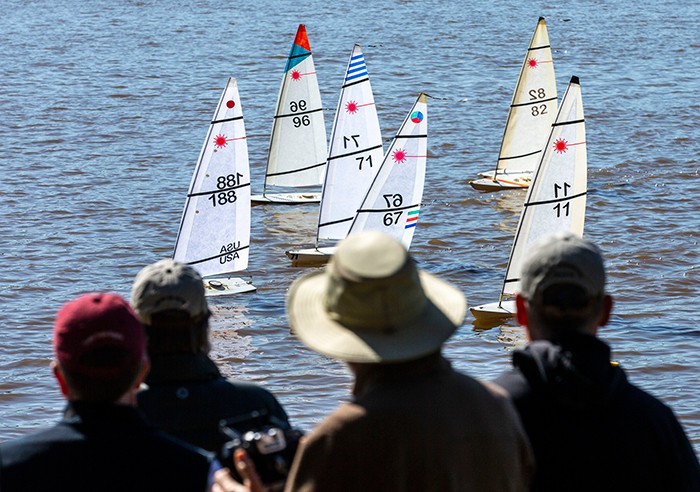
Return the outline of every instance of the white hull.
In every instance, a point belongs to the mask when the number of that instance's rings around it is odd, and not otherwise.
[[[474,307],[470,307],[470,311],[476,320],[485,322],[501,320],[511,318],[515,315],[516,307],[514,299],[507,301],[490,303]]]
[[[496,173],[492,170],[478,173],[479,178],[486,178],[493,179],[495,173],[495,177],[500,178],[510,179],[519,178],[532,178],[533,172],[529,171],[524,171],[520,172],[514,171],[499,171]]]
[[[231,295],[239,293],[255,291],[256,287],[252,285],[253,284],[240,278],[230,277],[218,277],[214,278],[204,278],[205,294],[208,297]]]
[[[496,175],[498,176],[495,180],[490,177],[486,177],[468,182],[475,190],[488,192],[505,190],[520,189],[527,189],[530,185],[532,173],[519,173],[521,174],[503,175]]]
[[[321,198],[321,192],[312,192],[302,193],[296,192],[298,193],[275,193],[271,194],[269,193],[261,195],[251,195],[251,204],[256,205],[273,203],[284,204],[319,203]]]
[[[327,263],[333,255],[335,253],[336,247],[323,247],[321,248],[312,248],[286,251],[285,254],[292,262],[292,266],[321,266]]]

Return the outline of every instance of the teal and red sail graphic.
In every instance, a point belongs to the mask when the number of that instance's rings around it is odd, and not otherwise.
[[[310,56],[312,54],[307,35],[305,26],[304,24],[300,24],[285,67],[285,72],[287,72]]]

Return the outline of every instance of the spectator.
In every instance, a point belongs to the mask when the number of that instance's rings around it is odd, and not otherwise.
[[[289,429],[288,415],[273,395],[262,387],[249,383],[231,381],[223,377],[215,362],[209,356],[210,346],[208,321],[210,316],[202,278],[192,267],[169,259],[164,259],[143,268],[136,277],[132,288],[131,303],[145,325],[148,337],[147,347],[152,366],[143,390],[138,393],[138,405],[149,421],[164,431],[172,434],[194,445],[218,453],[229,438],[220,431],[220,421],[242,419],[256,412],[264,413],[280,428]],[[251,424],[242,421],[235,424],[241,432],[249,430]]]
[[[670,408],[629,382],[622,368],[610,359],[610,347],[596,336],[599,328],[609,321],[613,299],[605,291],[606,274],[601,253],[593,243],[568,233],[546,238],[532,247],[523,264],[520,291],[516,298],[517,321],[525,327],[530,342],[528,346],[513,353],[513,368],[495,381],[511,394],[533,447],[537,465],[532,485],[532,491],[700,491],[700,472],[696,456],[681,426]]]
[[[353,399],[338,408],[314,429],[299,447],[285,491],[347,491],[380,490],[384,492],[413,490],[428,491],[526,491],[531,469],[531,454],[526,438],[510,401],[496,387],[455,371],[441,353],[442,345],[462,323],[466,312],[466,299],[458,289],[435,276],[419,269],[400,243],[380,232],[366,232],[350,236],[341,242],[328,267],[297,279],[289,290],[287,306],[290,325],[296,336],[310,348],[322,354],[346,362],[354,375]]]
[[[55,322],[53,344],[56,357],[51,368],[68,403],[63,419],[52,427],[0,444],[0,489],[4,492],[27,491],[150,491],[157,490],[206,491],[216,465],[207,454],[149,426],[136,410],[136,392],[149,369],[144,329],[128,303],[117,294],[92,292],[65,304],[58,313]]]

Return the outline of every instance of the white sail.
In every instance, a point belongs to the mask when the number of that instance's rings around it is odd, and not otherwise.
[[[557,117],[551,128],[550,135],[543,150],[541,161],[535,172],[524,203],[509,259],[499,302],[471,308],[472,313],[478,320],[512,315],[514,307],[510,298],[519,291],[522,260],[533,243],[542,238],[561,231],[568,231],[580,237],[583,235],[585,217],[587,186],[587,157],[584,115],[579,78],[574,76],[571,80],[561,102]]]
[[[317,245],[319,239],[339,240],[346,237],[356,213],[381,164],[383,156],[383,145],[376,107],[365,61],[360,45],[356,44],[353,49],[348,63],[331,133],[330,145],[326,168],[326,174],[321,197],[317,235]]]
[[[377,230],[387,233],[402,243],[408,250],[410,246],[418,220],[424,187],[427,158],[427,99],[425,94],[421,93],[408,114],[385,154],[382,164],[359,209],[348,234],[352,234],[365,230]]]
[[[556,82],[552,55],[545,18],[540,17],[532,37],[522,65],[512,98],[500,148],[495,172],[481,173],[486,179],[471,182],[474,188],[486,191],[514,188],[525,188],[530,184],[531,174],[541,160],[541,153],[557,113],[557,97]],[[502,183],[488,183],[494,178]]]
[[[587,188],[587,159],[585,125],[580,85],[577,77],[572,77],[564,97],[557,117],[544,150],[543,156],[527,195],[521,215],[504,281],[503,295],[512,295],[518,291],[522,258],[533,243],[544,237],[560,231],[568,231],[580,237],[583,235]]]
[[[221,97],[202,148],[189,188],[173,256],[175,260],[192,265],[204,278],[244,270],[248,266],[250,233],[250,177],[245,127],[236,79],[230,77]]]
[[[270,141],[265,181],[265,186],[302,187],[321,185],[324,176],[327,153],[326,130],[320,93],[312,54],[307,35],[305,26],[300,24],[286,64],[280,88]]]

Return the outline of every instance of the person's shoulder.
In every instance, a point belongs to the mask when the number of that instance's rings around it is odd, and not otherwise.
[[[77,442],[85,438],[71,426],[67,425],[63,422],[60,422],[55,425],[20,436],[0,443],[0,468],[6,468],[12,466],[17,463],[46,459],[52,455],[61,443]]]
[[[171,434],[158,430],[154,430],[152,436],[154,446],[164,453],[181,456],[202,463],[211,463],[215,456],[210,452],[190,444]]]
[[[497,376],[491,383],[504,391],[513,399],[517,399],[521,396],[527,393],[530,389],[528,382],[521,372],[516,369],[508,369]]]
[[[638,412],[651,412],[657,415],[664,415],[675,418],[673,411],[669,405],[646,390],[629,381],[625,378],[620,387],[617,393],[619,402],[634,409]]]
[[[490,396],[497,400],[507,399],[509,395],[508,391],[503,386],[491,381],[484,380],[456,371],[455,372],[455,376],[460,382],[460,384],[471,389],[475,394],[480,394],[484,396]]]
[[[325,417],[313,430],[310,434],[319,433],[336,433],[357,426],[363,426],[368,416],[367,408],[363,405],[352,402],[347,402],[342,404]]]
[[[227,392],[236,394],[237,398],[251,402],[258,402],[270,406],[278,407],[280,405],[277,399],[271,391],[258,384],[250,382],[244,382],[222,378],[217,383],[214,391]]]
[[[0,449],[5,450],[13,448],[17,448],[44,443],[82,439],[82,434],[72,426],[63,421],[61,421],[51,426],[37,430],[0,443]]]
[[[272,396],[272,393],[264,387],[256,383],[236,380],[231,378],[226,378],[222,376],[222,377],[216,380],[216,384],[223,387],[228,387],[229,389],[248,394],[260,396]]]

